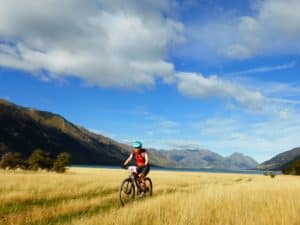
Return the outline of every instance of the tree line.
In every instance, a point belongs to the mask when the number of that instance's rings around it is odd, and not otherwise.
[[[298,160],[295,160],[287,165],[282,169],[282,173],[284,174],[293,175],[300,175],[300,159],[296,159]]]
[[[66,167],[70,164],[71,155],[69,153],[65,152],[60,153],[55,157],[57,158],[52,158],[49,153],[41,149],[37,149],[32,152],[32,154],[26,159],[23,158],[21,153],[17,152],[8,152],[3,154],[1,158],[0,164],[0,168],[5,169],[16,169],[18,168],[32,170],[38,170],[40,169],[50,171],[54,171],[59,173],[63,173],[66,171]]]

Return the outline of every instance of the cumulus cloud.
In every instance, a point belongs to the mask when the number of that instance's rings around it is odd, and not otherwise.
[[[255,7],[250,14],[243,16],[237,16],[229,14],[231,16],[224,16],[220,18],[210,18],[210,20],[190,21],[186,24],[187,38],[188,42],[183,47],[177,54],[182,57],[191,57],[197,59],[213,61],[224,60],[224,58],[244,60],[256,56],[272,56],[275,54],[292,54],[299,55],[300,49],[299,38],[300,40],[300,1],[296,0],[263,0],[257,2]]]
[[[240,104],[253,111],[257,111],[261,110],[265,102],[265,98],[259,91],[255,91],[249,90],[245,87],[240,84],[227,80],[221,78],[217,76],[206,77],[201,74],[193,73],[185,73],[177,73],[176,76],[178,78],[178,82],[177,87],[179,91],[185,95],[197,98],[204,98],[216,96],[222,99],[233,99]]]
[[[235,58],[248,58],[253,55],[260,54],[270,54],[278,52],[299,54],[300,47],[299,43],[300,33],[300,18],[299,14],[300,6],[300,2],[296,0],[280,0],[276,1],[268,0],[264,0],[258,6],[258,11],[256,16],[248,16],[240,18],[237,29],[237,31],[240,36],[239,40],[232,44],[225,53],[229,56]]]
[[[21,5],[17,0],[1,1],[0,6],[0,65],[24,70],[39,74],[45,70],[44,76],[52,78],[59,78],[63,76],[76,76],[92,84],[107,87],[112,86],[117,87],[130,88],[141,85],[150,86],[154,84],[156,79],[161,78],[168,82],[172,81],[173,64],[166,60],[167,51],[169,46],[182,40],[183,25],[167,16],[169,8],[168,1],[137,1],[133,0],[117,1],[98,0],[86,1],[74,0],[60,1],[56,0],[50,1],[42,1],[24,0]]]

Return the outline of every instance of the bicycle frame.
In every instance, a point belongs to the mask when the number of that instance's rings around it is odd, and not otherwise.
[[[137,172],[137,167],[135,166],[129,166],[128,169],[131,173],[129,176],[130,179],[133,180],[139,192],[141,192],[141,183],[140,178]]]

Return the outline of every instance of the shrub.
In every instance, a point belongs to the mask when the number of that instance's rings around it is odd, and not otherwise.
[[[25,166],[25,164],[22,158],[22,157],[21,153],[17,152],[13,153],[12,152],[8,152],[3,155],[2,155],[0,163],[0,167],[4,169],[6,168],[13,169],[20,167],[21,168]]]
[[[272,172],[270,172],[269,175],[271,178],[275,178],[276,175]]]
[[[28,159],[28,164],[29,168],[33,170],[44,169],[50,170],[52,168],[53,164],[53,159],[51,159],[50,154],[46,152],[41,149],[38,149],[34,151]]]
[[[69,153],[64,152],[59,154],[54,162],[53,167],[52,169],[56,172],[60,173],[64,173],[66,169],[66,166],[69,165],[71,156]]]

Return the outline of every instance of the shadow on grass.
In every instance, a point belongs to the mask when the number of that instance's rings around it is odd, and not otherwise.
[[[33,221],[23,224],[26,225],[41,225],[48,224],[46,225],[62,224],[70,222],[75,219],[82,217],[89,217],[97,214],[100,213],[106,212],[115,207],[117,202],[116,199],[108,199],[108,200],[102,203],[101,205],[92,207],[87,207],[86,209],[80,210],[65,214],[54,217],[46,218],[41,220]]]
[[[87,198],[85,199],[90,199],[99,196],[104,196],[117,192],[117,188],[114,188],[110,189],[100,190],[102,191],[96,190],[85,193],[79,195],[75,195],[66,197],[58,197],[50,199],[44,198],[29,200],[24,201],[20,202],[12,203],[5,204],[0,206],[0,216],[2,216],[6,214],[13,213],[23,212],[29,210],[33,207],[38,206],[52,206],[57,205],[62,202],[64,201],[80,199]]]

